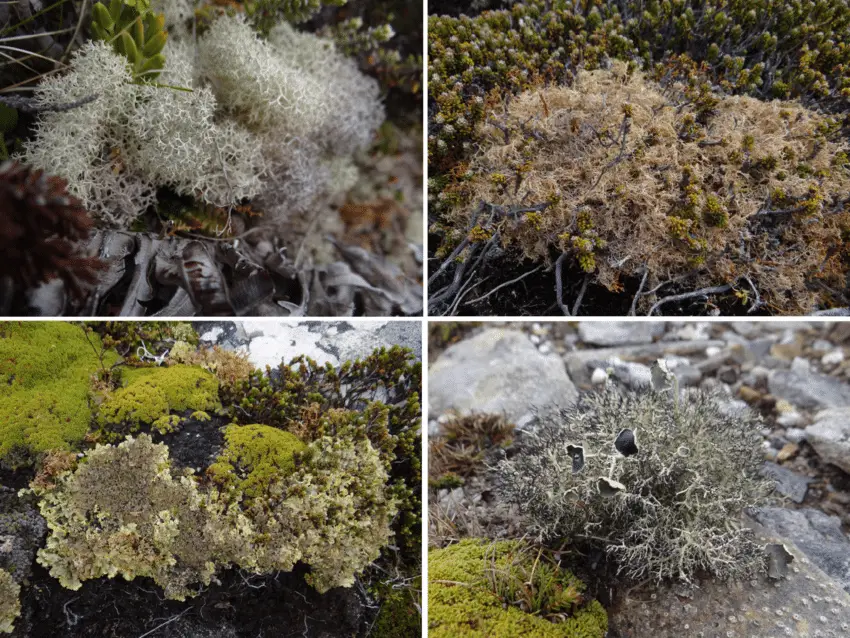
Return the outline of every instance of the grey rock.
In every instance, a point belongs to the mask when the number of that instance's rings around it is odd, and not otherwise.
[[[822,411],[816,414],[813,424],[805,428],[805,434],[808,441],[822,459],[841,468],[846,472],[850,473],[850,408],[835,408]]]
[[[710,580],[701,582],[683,598],[681,588],[675,586],[652,587],[651,592],[637,591],[609,612],[609,638],[780,638],[788,635],[797,638],[843,638],[850,634],[850,595],[808,558],[793,542],[769,532],[758,525],[752,525],[760,544],[782,543],[795,558],[789,565],[787,578],[776,581],[770,580],[766,575],[749,582],[724,583]]]
[[[651,343],[657,338],[662,336],[665,331],[665,324],[661,322],[616,322],[606,321],[604,322],[583,322],[579,324],[578,331],[580,339],[587,344],[603,346],[629,345]]]
[[[794,406],[805,409],[835,408],[839,407],[850,406],[850,386],[833,377],[824,375],[811,371],[803,360],[795,359],[790,370],[772,370],[768,378],[768,390],[775,396],[786,400]]]
[[[836,516],[830,516],[819,510],[808,508],[794,510],[776,507],[755,509],[751,514],[755,520],[773,533],[791,541],[820,569],[830,576],[846,592],[850,593],[850,541],[841,529],[841,519]]]
[[[664,358],[670,355],[678,356],[697,355],[703,354],[707,348],[725,346],[724,342],[716,340],[710,341],[661,341],[650,344],[605,348],[592,348],[573,351],[565,356],[565,361],[570,378],[579,386],[589,386],[590,378],[593,368],[588,368],[588,363],[594,361],[604,361],[614,358],[625,360],[640,360],[652,364],[659,358]]]
[[[698,386],[702,378],[702,374],[698,368],[692,365],[684,365],[675,367],[672,372],[678,380],[681,387],[692,386]]]
[[[755,358],[759,359],[770,353],[771,346],[775,343],[775,339],[767,337],[752,340],[747,345],[749,350]]]
[[[509,420],[515,423],[526,420],[537,411],[545,412],[561,407],[566,407],[577,399],[577,390],[567,375],[563,362],[558,356],[540,354],[524,333],[510,330],[489,329],[447,348],[430,367],[428,376],[430,415],[437,416],[452,410],[462,414],[475,412],[503,414]]]
[[[790,442],[798,444],[807,439],[806,430],[794,427],[786,429],[785,438]]]
[[[809,485],[814,480],[774,463],[770,462],[766,462],[763,467],[762,471],[763,475],[776,481],[776,491],[789,498],[796,503],[801,504],[805,499]]]
[[[613,376],[631,388],[636,389],[645,388],[651,386],[651,371],[650,367],[640,363],[630,362],[625,362],[616,358],[607,362],[613,371]]]
[[[30,577],[36,553],[47,531],[46,523],[39,513],[35,504],[29,499],[17,497],[16,490],[0,485],[0,567],[11,573],[18,584]]]
[[[795,410],[791,410],[780,414],[776,420],[777,424],[783,427],[789,428],[796,428],[806,423],[806,418],[801,414]]]

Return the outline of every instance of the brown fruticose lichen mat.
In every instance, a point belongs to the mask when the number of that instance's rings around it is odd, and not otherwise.
[[[644,292],[660,283],[688,274],[687,289],[728,286],[750,310],[756,305],[774,314],[800,314],[835,305],[829,289],[844,289],[845,265],[841,262],[850,229],[850,173],[846,145],[834,141],[838,123],[795,102],[718,96],[704,84],[680,81],[681,73],[653,79],[618,62],[610,70],[580,71],[571,87],[551,87],[524,93],[494,108],[482,125],[480,151],[469,165],[464,185],[466,205],[456,207],[448,216],[455,228],[468,228],[471,241],[486,241],[498,229],[503,245],[516,247],[528,258],[550,264],[560,253],[573,260],[597,282],[616,292],[624,277],[644,278]],[[482,201],[505,210],[518,204],[544,209],[486,224],[486,210],[474,221],[470,217]],[[639,310],[651,309],[651,296],[641,296]]]

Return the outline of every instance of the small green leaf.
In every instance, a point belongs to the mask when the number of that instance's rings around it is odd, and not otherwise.
[[[140,60],[140,55],[133,39],[127,32],[121,34],[120,42],[124,50],[124,54],[134,66],[138,64]]]
[[[92,7],[93,19],[92,28],[100,27],[105,32],[111,32],[115,25],[115,22],[106,6],[99,2],[98,2]],[[101,36],[98,34],[99,39],[107,39]]]
[[[137,48],[141,49],[145,44],[145,31],[143,23],[141,17],[137,17],[133,25],[132,31],[134,40]]]
[[[143,55],[147,58],[149,58],[161,52],[167,41],[167,32],[161,31],[153,36],[144,46],[142,50]]]
[[[109,10],[113,23],[117,23],[121,15],[123,7],[121,0],[110,0]]]

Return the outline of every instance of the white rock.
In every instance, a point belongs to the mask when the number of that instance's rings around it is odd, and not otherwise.
[[[844,354],[843,350],[839,349],[835,349],[827,353],[822,356],[821,361],[822,365],[829,367],[839,364],[844,361]]]
[[[608,379],[608,375],[606,371],[601,368],[595,368],[592,374],[591,379],[591,383],[595,385],[599,385],[604,383]]]

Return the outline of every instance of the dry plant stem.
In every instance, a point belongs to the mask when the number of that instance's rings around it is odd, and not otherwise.
[[[555,287],[557,303],[565,316],[571,316],[569,308],[563,301],[562,274],[562,265],[568,254],[565,250],[558,258],[555,265],[555,281],[556,279]]]
[[[759,292],[757,288],[751,279],[748,275],[743,275],[743,279],[748,283],[753,292],[755,296],[755,300],[752,304],[746,313],[750,314],[759,308],[764,305],[764,303],[760,296]]]
[[[471,305],[487,298],[502,288],[509,286],[520,281],[526,277],[540,270],[541,266],[538,266],[518,277],[507,282],[505,282],[497,286],[489,292],[484,295],[470,301],[465,305]]]
[[[644,268],[644,273],[641,280],[639,287],[633,299],[628,316],[636,316],[636,307],[638,298],[641,296],[643,288],[645,284],[649,274],[648,268]]]
[[[669,302],[679,301],[702,296],[706,297],[715,294],[719,294],[727,292],[732,289],[732,284],[723,284],[725,285],[703,288],[698,290],[666,297],[655,303],[650,309],[646,316],[652,316],[660,306]]]
[[[429,278],[428,283],[429,286],[436,280],[438,276],[444,272],[448,267],[469,244],[470,242],[468,235],[454,250],[446,260],[441,265],[437,271]],[[468,228],[470,230],[475,226],[478,218],[483,211],[486,204],[482,201],[473,213],[469,223]]]
[[[590,274],[586,273],[582,285],[576,300],[574,304],[572,312],[572,316],[578,316],[578,311],[589,282],[590,280]]]

